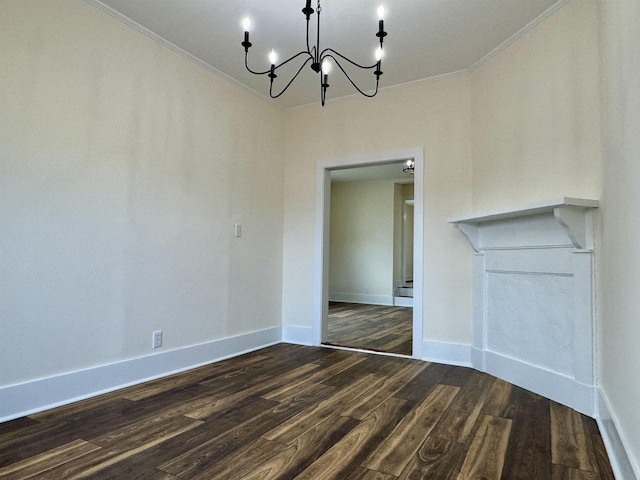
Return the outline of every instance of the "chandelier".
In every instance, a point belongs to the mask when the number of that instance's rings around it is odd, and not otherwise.
[[[413,159],[409,159],[404,163],[403,172],[406,173],[410,174],[414,174],[415,170],[415,162]]]
[[[379,38],[379,46],[375,51],[375,63],[371,65],[362,65],[357,63],[331,48],[320,49],[320,16],[322,8],[318,0],[316,8],[317,23],[316,44],[311,47],[309,30],[311,15],[315,12],[311,6],[311,0],[306,0],[306,6],[301,11],[306,17],[306,50],[301,51],[280,63],[277,63],[277,53],[272,49],[269,55],[270,69],[263,71],[253,71],[248,64],[248,55],[249,49],[252,45],[249,40],[250,20],[248,16],[243,20],[244,38],[242,45],[245,50],[245,67],[250,73],[258,75],[267,75],[270,79],[270,85],[269,94],[271,98],[278,98],[287,90],[305,66],[311,62],[310,66],[313,71],[319,74],[320,80],[321,103],[324,107],[328,86],[329,75],[331,68],[330,58],[338,67],[357,91],[365,97],[374,97],[378,91],[379,78],[383,73],[381,69],[381,62],[383,55],[383,40],[387,34],[384,30],[384,8],[381,4],[378,9],[378,31],[375,36]],[[352,65],[363,70],[372,70],[375,77],[375,89],[372,94],[365,92],[352,80],[340,61],[347,62]],[[301,56],[304,60],[295,74],[285,85],[280,92],[273,94],[274,81],[277,77],[276,71],[283,66],[294,60]]]

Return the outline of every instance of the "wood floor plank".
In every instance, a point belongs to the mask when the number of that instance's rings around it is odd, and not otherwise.
[[[247,475],[247,479],[273,480],[275,479],[286,480],[294,478],[311,464],[321,455],[343,437],[357,425],[358,421],[347,417],[331,416],[315,426],[289,444],[284,450],[268,459],[256,468],[251,474]]]
[[[130,392],[126,393],[123,397],[132,400],[138,400],[194,383],[209,381],[218,376],[226,374],[230,372],[240,370],[256,364],[259,364],[269,358],[267,355],[259,355],[232,362],[225,361],[195,369],[186,373],[175,374],[170,377],[153,381],[143,385],[132,388]]]
[[[443,379],[449,371],[450,367],[442,364],[434,363],[428,363],[425,369],[405,385],[405,386],[393,395],[397,397],[412,401],[421,401],[439,384],[443,383]]]
[[[371,470],[362,467],[358,467],[344,479],[346,480],[394,480],[396,477],[384,473]]]
[[[171,474],[156,469],[156,467],[192,450],[222,435],[238,426],[237,422],[223,418],[216,421],[204,421],[199,426],[167,439],[163,442],[123,459],[118,462],[108,466],[100,471],[100,480],[116,480],[136,478],[140,475],[151,475],[149,479],[157,476],[171,478],[179,478]]]
[[[112,451],[122,453],[133,450],[142,444],[149,443],[155,444],[160,443],[178,434],[195,428],[204,422],[180,416],[169,419],[155,418],[149,418],[121,428],[105,434],[92,440],[92,443],[99,446]]]
[[[456,480],[459,473],[468,450],[466,445],[430,436],[427,438],[418,451],[407,465],[399,477],[400,480],[419,480],[423,479],[436,480]]]
[[[505,381],[498,378],[495,378],[487,395],[487,399],[484,406],[482,414],[506,418],[513,418],[515,413],[516,405],[512,398],[513,385]]]
[[[591,436],[586,433],[580,414],[574,410],[552,401],[550,405],[551,431],[552,463],[558,465],[585,471],[597,472],[598,468],[592,443]]]
[[[19,437],[30,427],[41,424],[37,421],[29,417],[22,417],[20,418],[14,419],[0,424],[0,443],[9,438],[14,437]]]
[[[278,388],[275,388],[270,391],[263,394],[264,398],[277,401],[284,401],[290,398],[291,394],[304,389],[311,385],[322,382],[340,373],[362,361],[362,357],[351,356],[338,361],[334,364],[321,369],[309,375],[292,380]]]
[[[202,470],[196,475],[188,477],[192,480],[209,480],[217,478],[231,480],[240,480],[245,478],[256,466],[261,464],[270,458],[276,456],[287,447],[280,443],[267,440],[263,438],[259,437],[244,447],[238,449],[221,461],[216,463],[207,469]]]
[[[170,438],[177,436],[186,431],[194,427],[193,421],[190,424],[176,424],[173,428],[165,427],[164,435],[157,435],[150,438],[142,439],[132,448],[123,450],[115,448],[102,448],[81,456],[74,462],[68,462],[41,474],[31,477],[38,480],[44,479],[59,478],[79,479],[99,476],[101,471],[145,450],[149,449]]]
[[[602,438],[599,434],[593,434],[591,437],[599,472],[601,476],[602,480],[615,480],[614,474],[612,470],[610,461],[604,444]],[[597,424],[596,427],[597,430]]]
[[[481,374],[478,372],[473,372],[470,376],[468,381],[462,386],[458,394],[452,403],[434,429],[432,434],[437,437],[461,443],[468,443],[472,436],[479,415],[482,409],[492,381],[491,377]]]
[[[0,477],[4,480],[22,480],[50,470],[61,465],[74,460],[87,454],[100,449],[101,447],[82,440],[76,440],[70,443],[16,463],[0,469]]]
[[[260,436],[294,416],[305,408],[305,403],[298,404],[282,404],[268,411],[262,413],[230,430],[199,445],[177,457],[157,467],[162,471],[183,477],[192,477],[210,468],[237,449],[247,445]]]
[[[361,422],[342,439],[334,445],[299,475],[295,479],[302,480],[315,480],[320,478],[324,480],[343,479],[349,475],[380,441],[390,429],[392,429],[408,410],[408,406],[406,401],[391,397]]]
[[[507,449],[502,476],[502,480],[548,480],[551,476],[551,441],[549,400],[513,386],[510,404],[515,405],[515,413],[513,417],[512,431]],[[513,409],[509,408],[509,412]]]
[[[315,364],[310,363],[278,375],[271,375],[267,378],[261,377],[254,377],[249,380],[244,379],[235,386],[235,392],[226,390],[224,394],[217,393],[214,401],[210,402],[202,402],[195,408],[191,411],[185,414],[191,418],[198,419],[204,419],[227,409],[248,396],[260,395],[289,382],[293,380],[304,376],[318,368]]]
[[[384,379],[376,384],[357,400],[353,402],[346,408],[342,411],[341,415],[359,419],[363,419],[388,398],[398,391],[409,381],[425,369],[425,364],[408,364],[396,373]]]
[[[473,479],[496,480],[500,480],[511,428],[511,420],[503,418],[486,415],[480,421],[480,425],[474,437],[470,448],[464,462],[458,478],[461,480]]]
[[[276,440],[282,443],[289,443],[297,438],[325,419],[337,412],[342,412],[346,406],[359,397],[365,394],[369,385],[379,380],[374,374],[368,374],[357,381],[350,386],[339,391],[335,394],[315,405],[303,413],[280,425],[265,434],[263,437],[269,440]]]
[[[63,423],[43,423],[39,422],[26,428],[19,434],[6,435],[2,442],[0,442],[0,468],[29,458],[63,446],[68,444],[79,438],[73,427],[69,427]]]
[[[551,480],[601,480],[599,473],[586,471],[573,468],[566,467],[561,465],[553,465],[552,470],[552,475]]]
[[[407,414],[393,431],[368,458],[361,464],[367,468],[397,476],[401,474],[411,459],[417,452],[422,444],[444,412],[448,407],[459,390],[459,387],[438,385],[426,399]]]
[[[336,374],[321,383],[330,385],[339,388],[343,388],[347,387],[365,375],[370,374],[374,374],[381,378],[394,374],[399,370],[405,367],[410,363],[422,363],[416,360],[376,355],[369,355],[362,361]]]

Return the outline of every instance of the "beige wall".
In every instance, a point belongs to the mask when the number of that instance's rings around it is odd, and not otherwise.
[[[472,74],[473,196],[474,210],[480,210],[515,205],[563,196],[600,198],[600,187],[599,80],[597,20],[595,0],[576,0],[569,3]]]
[[[284,112],[204,70],[84,2],[76,0],[2,0],[0,6],[0,292],[0,386],[151,354],[152,330],[164,330],[164,351],[280,325],[282,260],[282,172]],[[233,238],[233,223],[243,224],[243,238]]]
[[[599,0],[601,17],[600,32],[601,38],[602,106],[603,174],[604,183],[601,209],[602,219],[602,251],[599,274],[600,342],[598,351],[600,384],[614,417],[618,429],[627,446],[636,475],[640,479],[640,393],[639,371],[640,361],[640,332],[638,290],[640,283],[640,255],[637,250],[640,236],[640,52],[640,3],[629,0]]]
[[[394,181],[377,180],[378,181],[332,182],[331,189],[329,274],[329,299],[337,298],[335,294],[386,296],[390,301],[393,293],[394,201]]]
[[[359,98],[330,102],[323,108],[313,106],[288,112],[286,118],[285,189],[283,283],[283,324],[312,328],[314,289],[314,242],[316,165],[319,161],[419,147],[424,147],[424,254],[425,276],[423,296],[424,312],[424,337],[430,340],[470,344],[472,336],[471,269],[472,256],[467,243],[454,226],[446,223],[446,219],[471,210],[470,92],[468,75],[461,75],[456,77],[383,92],[374,99]]]

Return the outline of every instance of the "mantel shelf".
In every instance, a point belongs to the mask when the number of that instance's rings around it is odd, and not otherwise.
[[[598,208],[600,204],[598,200],[567,197],[559,197],[561,198],[552,199],[519,206],[502,208],[452,218],[448,220],[448,223],[481,223],[525,216],[549,213],[553,213],[555,208],[559,207]]]
[[[504,220],[544,214],[552,214],[555,219],[564,229],[575,249],[593,251],[593,229],[592,210],[599,207],[599,201],[595,200],[569,197],[562,197],[519,206],[503,208],[453,218],[448,220],[449,223],[457,224],[462,233],[466,235],[474,248],[477,252],[481,251],[480,238],[480,226],[485,223]]]

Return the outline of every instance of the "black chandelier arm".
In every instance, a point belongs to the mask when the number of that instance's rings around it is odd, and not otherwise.
[[[307,23],[306,30],[306,41],[307,51],[314,59],[315,61],[316,50],[315,52],[316,47],[311,48],[310,46],[309,37],[309,27],[310,19],[308,16],[306,22]],[[311,53],[313,50],[313,54]]]
[[[262,72],[252,70],[248,65],[248,52],[245,52],[245,67],[250,73],[258,75],[262,75],[269,74],[271,70],[270,69]]]
[[[280,97],[284,93],[297,77],[305,66],[307,65],[309,61],[314,59],[310,55],[301,66],[293,77],[279,93],[274,96],[272,92],[273,84],[273,79],[271,79],[270,88],[269,93],[270,97],[274,99]],[[307,52],[302,52],[293,57],[277,67],[276,68],[283,65],[289,61],[303,53],[309,53]]]
[[[361,65],[353,61],[347,57],[338,52],[331,48],[325,48],[321,53],[320,57],[321,61],[326,57],[331,57],[338,63],[336,59],[333,55],[328,54],[325,52],[329,52],[336,55],[350,63],[355,66],[362,69],[373,69],[377,67],[379,62],[377,62],[370,66]]]
[[[274,67],[274,71],[295,59],[301,55],[309,55],[309,58],[305,61],[304,65],[311,59],[314,57],[308,52],[302,51],[300,52]],[[271,73],[271,68],[265,71],[255,71],[251,69],[248,65],[248,52],[245,52],[245,66],[247,70],[251,73],[258,75],[265,75]]]
[[[355,83],[349,76],[348,74],[336,58],[332,55],[326,55],[326,57],[332,58],[336,64],[340,69],[355,89],[361,94],[366,97],[372,98],[376,95],[378,91],[379,79],[379,75],[376,75],[376,79],[375,90],[373,94],[369,94],[360,89]],[[360,67],[362,68],[369,69],[378,66],[378,62],[372,67]],[[342,55],[338,54],[339,55],[342,57]]]

